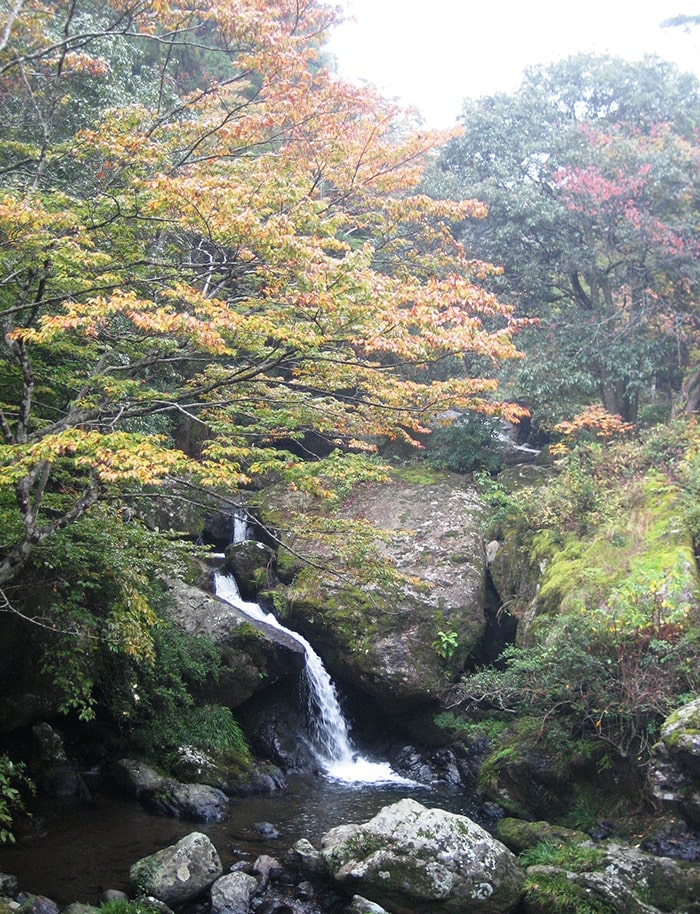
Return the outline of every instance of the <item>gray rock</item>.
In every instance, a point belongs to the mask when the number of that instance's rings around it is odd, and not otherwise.
[[[262,543],[252,540],[246,540],[242,542],[231,543],[225,550],[225,563],[223,569],[225,573],[235,576],[242,597],[248,600],[255,599],[256,595],[265,586],[267,570],[273,567],[275,558],[274,551]]]
[[[97,914],[99,911],[99,907],[78,902],[73,902],[63,909],[63,914]]]
[[[20,903],[16,911],[20,914],[59,914],[59,907],[53,900],[41,895],[34,895],[26,893],[21,893],[16,900]]]
[[[663,724],[659,743],[654,747],[651,774],[653,793],[668,811],[679,813],[696,826],[700,826],[700,697],[674,712]]]
[[[676,914],[698,914],[700,910],[700,867],[647,854],[633,847],[619,845],[613,842],[603,842],[599,847],[603,858],[594,870],[581,873],[551,866],[533,866],[527,869],[527,885],[524,908],[526,914],[540,914],[544,904],[551,906],[552,898],[562,884],[566,883],[570,906],[572,893],[579,896],[582,905],[615,914],[660,914],[667,911]]]
[[[322,877],[327,875],[326,866],[323,858],[320,852],[306,839],[300,839],[292,847],[286,857],[286,861],[289,865],[294,867],[304,874],[311,877]]]
[[[146,790],[159,787],[166,779],[149,765],[139,760],[130,758],[122,758],[111,763],[105,771],[105,778],[111,787],[117,791],[133,799],[137,799]]]
[[[389,914],[385,908],[358,895],[354,895],[347,909],[348,914]]]
[[[257,889],[258,884],[255,878],[242,872],[234,872],[221,877],[211,886],[211,914],[248,914],[251,900]]]
[[[271,684],[297,673],[304,667],[304,648],[291,637],[262,621],[253,621],[240,610],[210,594],[177,580],[169,580],[167,584],[169,593],[175,603],[170,616],[189,634],[204,635],[214,642],[221,655],[222,662],[216,682],[208,681],[200,691],[202,700],[232,708],[236,708],[260,690],[267,689]]]
[[[67,757],[62,736],[47,723],[43,722],[35,725],[32,729],[34,748],[34,756],[32,762],[32,777],[40,793],[50,797],[63,798],[89,799],[90,793],[81,776]]]
[[[438,809],[429,809],[408,798],[382,809],[371,821],[361,825],[344,825],[332,830],[322,839],[321,854],[329,873],[344,887],[354,889],[372,901],[398,911],[415,910],[430,910],[432,914],[502,914],[511,910],[518,902],[524,875],[513,853],[470,819]]]
[[[200,784],[188,784],[167,780],[156,787],[143,789],[138,798],[145,809],[157,815],[170,816],[196,822],[220,822],[225,817],[229,799],[220,789]]]
[[[433,472],[428,467],[402,474],[400,470],[389,483],[357,486],[337,513],[344,519],[361,519],[382,534],[375,551],[393,561],[405,578],[369,589],[333,579],[331,575],[321,576],[312,588],[290,586],[288,612],[292,627],[299,630],[311,641],[336,681],[351,682],[374,700],[383,711],[399,719],[417,737],[423,740],[427,718],[419,720],[416,710],[434,705],[480,644],[484,632],[486,562],[481,530],[486,511],[475,490],[455,474]],[[325,564],[334,560],[318,543],[293,541],[293,550]],[[456,645],[442,656],[433,645],[440,631],[458,636]],[[272,523],[286,511],[285,495],[276,493],[270,510]],[[299,493],[288,495],[290,511],[295,507],[314,512],[319,507],[292,503]]]
[[[176,906],[186,903],[206,891],[223,873],[222,865],[216,850],[208,837],[202,833],[192,832],[175,844],[138,861],[129,870],[129,880],[132,888],[140,894],[150,895],[170,906]]]

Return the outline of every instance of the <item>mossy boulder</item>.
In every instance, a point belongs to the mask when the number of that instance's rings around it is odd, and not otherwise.
[[[683,706],[670,715],[661,728],[660,739],[654,749],[651,776],[654,794],[667,810],[679,813],[695,826],[700,828],[700,697]]]
[[[485,555],[482,531],[485,510],[475,491],[458,475],[435,472],[424,466],[395,474],[389,482],[357,486],[335,514],[342,520],[358,519],[378,533],[367,562],[380,555],[394,561],[399,574],[373,583],[357,583],[346,569],[340,577],[333,575],[333,556],[317,544],[288,539],[291,554],[304,554],[317,566],[330,566],[328,573],[319,573],[310,568],[284,566],[284,549],[280,554],[280,577],[292,581],[272,595],[287,624],[303,633],[316,648],[336,681],[355,687],[375,701],[384,712],[415,721],[417,708],[436,702],[479,648],[485,629]],[[283,513],[282,503],[277,499],[275,510]]]
[[[542,865],[527,868],[524,889],[524,909],[527,914],[600,914],[688,914],[700,914],[700,866],[651,855],[637,849],[612,842],[604,842],[597,846],[598,863],[583,870],[573,867]]]
[[[523,874],[513,854],[503,845],[470,819],[438,809],[429,809],[409,798],[381,810],[373,819],[361,825],[343,825],[330,831],[322,840],[321,854],[328,872],[341,887],[388,908],[394,914],[504,914],[514,908],[519,898]]]
[[[207,836],[198,832],[193,832],[176,843],[138,861],[129,870],[129,880],[132,888],[138,895],[149,895],[171,906],[183,905],[204,893],[223,873],[222,864],[215,848]]]
[[[497,833],[499,840],[515,853],[518,854],[539,844],[580,844],[591,841],[589,836],[583,832],[556,825],[544,820],[534,821],[528,821],[506,816],[498,822]]]

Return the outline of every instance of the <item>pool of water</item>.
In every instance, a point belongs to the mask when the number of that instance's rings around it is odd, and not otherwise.
[[[173,843],[192,831],[206,832],[219,852],[225,873],[236,860],[254,859],[263,852],[279,858],[300,838],[306,838],[318,847],[321,836],[337,825],[368,820],[384,806],[409,796],[424,804],[474,816],[474,801],[462,791],[424,787],[419,785],[351,783],[322,776],[292,776],[286,789],[271,794],[231,799],[227,818],[221,823],[205,825],[148,815],[137,802],[96,793],[88,803],[70,806],[46,803],[37,810],[37,819],[41,818],[41,828],[11,846],[0,846],[0,871],[17,876],[22,890],[48,896],[62,906],[77,901],[94,905],[106,889],[128,890],[128,871],[135,861]],[[258,840],[250,826],[260,821],[271,822],[281,835],[277,840]]]

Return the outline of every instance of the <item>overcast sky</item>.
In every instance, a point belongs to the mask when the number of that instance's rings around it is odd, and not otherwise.
[[[340,75],[353,80],[367,80],[381,89],[383,94],[419,108],[429,126],[444,127],[453,126],[464,98],[516,89],[525,66],[561,59],[581,51],[612,54],[636,61],[647,53],[655,53],[700,76],[700,26],[689,32],[681,29],[660,29],[660,22],[674,15],[700,13],[700,0],[337,0],[355,20],[337,29],[330,46],[338,61]]]

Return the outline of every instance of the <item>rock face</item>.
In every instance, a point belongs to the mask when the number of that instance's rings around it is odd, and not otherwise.
[[[458,475],[421,470],[399,474],[389,483],[358,486],[339,512],[344,519],[362,519],[384,535],[376,549],[396,562],[405,579],[369,589],[340,583],[327,574],[306,589],[295,578],[287,591],[289,608],[287,617],[290,627],[302,631],[318,651],[336,681],[350,684],[372,699],[386,713],[416,721],[416,709],[438,699],[478,647],[485,629],[485,557],[480,527],[485,511],[474,490],[468,487]],[[292,547],[306,555],[315,547],[293,542]],[[310,554],[322,565],[333,557]]]
[[[171,907],[183,904],[195,898],[209,888],[223,873],[222,865],[216,850],[207,836],[194,831],[180,840],[177,844],[163,849],[148,857],[141,859],[130,868],[129,877],[133,889],[139,893],[153,896]]]
[[[261,689],[297,672],[304,666],[304,651],[297,641],[263,622],[253,621],[240,610],[213,596],[176,579],[168,582],[168,590],[176,605],[170,615],[189,634],[204,635],[213,640],[222,655],[222,666],[217,682],[207,684],[203,698],[208,701],[235,708]]]
[[[675,711],[662,725],[660,742],[654,748],[654,756],[651,776],[654,794],[670,811],[679,813],[695,826],[700,828],[700,697]]]
[[[328,872],[345,888],[389,909],[394,914],[449,914],[503,914],[516,906],[524,876],[513,854],[470,819],[437,809],[429,809],[409,798],[383,809],[370,821],[361,825],[344,825],[330,831],[323,839],[320,853]]]

